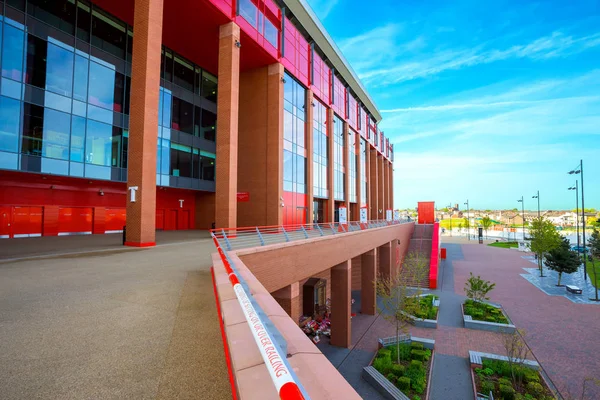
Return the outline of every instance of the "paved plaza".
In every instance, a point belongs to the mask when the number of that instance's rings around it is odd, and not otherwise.
[[[37,238],[0,241],[0,306],[0,383],[2,399],[228,399],[231,395],[212,286],[210,253],[215,249],[205,231],[159,232],[157,248],[143,249],[124,248],[120,244],[120,235],[94,235],[71,238]],[[34,258],[15,260],[17,254],[28,254]]]

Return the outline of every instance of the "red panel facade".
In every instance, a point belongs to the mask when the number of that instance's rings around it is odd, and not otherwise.
[[[358,119],[357,114],[358,116],[358,108],[356,99],[346,90],[347,94],[348,106],[348,114],[347,118],[348,120],[349,126],[356,130],[358,129]]]
[[[312,85],[311,87],[315,96],[317,96],[322,102],[326,104],[330,104],[330,79],[331,71],[330,69],[319,55],[317,52],[313,51],[312,54],[313,70]]]
[[[435,221],[435,203],[431,201],[432,202],[418,202],[418,224],[433,224]]]
[[[332,107],[341,119],[346,119],[346,98],[345,94],[346,90],[340,79],[336,76],[333,76],[333,85],[334,95],[332,101]]]
[[[287,70],[295,76],[301,83],[307,87],[309,86],[309,57],[310,47],[307,41],[291,22],[288,18],[285,18],[284,41],[283,55],[282,56],[281,62]]]

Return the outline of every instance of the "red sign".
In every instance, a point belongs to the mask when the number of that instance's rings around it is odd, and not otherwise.
[[[240,202],[248,202],[250,198],[250,196],[249,192],[238,192],[237,195],[237,201]]]

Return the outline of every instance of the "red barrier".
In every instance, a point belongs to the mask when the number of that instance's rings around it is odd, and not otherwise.
[[[430,261],[430,265],[429,284],[430,289],[437,289],[437,284],[438,270],[440,255],[440,246],[439,223],[437,222],[433,224],[432,245],[432,249]]]

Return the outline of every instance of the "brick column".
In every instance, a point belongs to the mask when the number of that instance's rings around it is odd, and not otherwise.
[[[306,148],[307,153],[306,168],[307,201],[308,222],[313,223],[314,203],[314,178],[313,174],[314,166],[314,160],[313,125],[314,121],[313,116],[314,112],[313,101],[313,93],[310,89],[306,91]]]
[[[295,282],[271,294],[273,297],[281,306],[297,325],[299,323],[300,311],[299,282]]]
[[[334,157],[333,153],[334,143],[334,111],[327,107],[327,123],[328,145],[328,164],[327,169],[328,183],[328,199],[326,202],[326,222],[334,222],[334,208],[335,210],[334,201]]]
[[[389,279],[392,275],[392,264],[391,243],[389,242],[379,247],[378,251],[379,253],[379,274],[382,279]]]
[[[387,219],[387,213],[386,215],[387,210],[389,207],[389,196],[388,177],[389,171],[388,164],[387,160],[383,157],[382,156],[383,164],[383,182],[382,180],[384,190],[383,207],[383,219]]]
[[[377,268],[377,250],[376,248],[361,255],[361,314],[375,315],[376,311],[376,290]]]
[[[377,157],[378,171],[377,170],[378,192],[377,202],[378,214],[378,219],[385,219],[385,196],[384,173],[384,160],[382,155],[378,153]],[[379,214],[379,209],[381,211]]]
[[[343,161],[344,165],[344,185],[345,201],[344,203],[346,207],[347,211],[347,220],[352,222],[353,218],[351,214],[350,205],[350,195],[349,191],[350,187],[350,144],[349,126],[347,122],[343,122],[344,148],[343,147],[344,155]]]
[[[357,159],[356,164],[356,193],[357,198],[356,200],[355,215],[353,215],[353,220],[358,221],[360,220],[360,213],[362,192],[361,177],[362,171],[361,152],[361,148],[360,146],[361,142],[361,138],[359,133],[354,134],[356,138],[355,140],[356,142],[355,150],[356,158]]]
[[[239,99],[239,71],[240,49],[235,45],[240,39],[240,28],[235,23],[231,22],[220,27],[219,32],[218,88],[217,101],[217,122],[216,169],[216,196],[215,219],[217,228],[237,227],[237,181],[238,159],[238,121]]]
[[[366,178],[367,182],[366,187],[366,204],[364,204],[368,207],[370,203],[371,192],[370,191],[370,186],[371,181],[370,174],[370,145],[368,141],[366,141],[365,167],[366,169]],[[367,212],[367,218],[370,219],[370,212]]]
[[[132,73],[130,103],[130,126],[127,183],[128,191],[126,207],[126,245],[140,247],[155,246],[156,194],[156,166],[158,115],[163,12],[163,0],[135,0],[134,9],[134,26],[135,32],[132,65]]]
[[[283,134],[284,84],[282,80],[285,74],[283,64],[277,63],[268,66],[267,89],[268,94],[267,99],[267,149],[266,166],[267,170],[266,179],[266,225],[283,225],[283,209],[281,206],[281,199],[283,195]]]
[[[388,176],[389,182],[388,186],[389,198],[389,202],[391,210],[395,209],[394,204],[393,180],[393,164],[390,160],[389,167],[389,171]]]
[[[368,201],[370,209],[369,215],[371,220],[375,220],[379,219],[378,214],[378,173],[377,150],[370,145],[368,145],[369,149],[368,154],[370,160],[369,171],[369,177],[370,197]]]
[[[351,259],[335,266],[331,270],[331,339],[330,341],[331,345],[348,348],[351,344]]]

